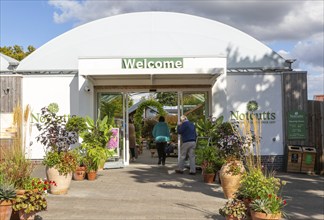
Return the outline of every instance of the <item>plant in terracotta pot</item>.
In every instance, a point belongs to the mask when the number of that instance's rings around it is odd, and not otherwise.
[[[101,120],[99,115],[97,120],[95,121],[91,118],[87,116],[85,119],[87,127],[86,131],[79,133],[83,140],[81,145],[81,149],[85,152],[85,157],[89,164],[89,158],[96,163],[98,163],[98,166],[103,166],[107,159],[113,156],[115,151],[118,146],[113,146],[108,145],[109,142],[112,135],[112,125],[108,124],[108,117],[106,116]],[[97,171],[98,168],[94,170]]]
[[[77,165],[76,169],[73,174],[73,179],[77,181],[81,181],[85,179],[86,171],[85,161],[86,153],[85,149],[82,149],[82,146],[79,146],[72,150],[76,153],[77,157]]]
[[[12,206],[16,197],[16,194],[15,189],[13,185],[8,183],[2,178],[4,176],[0,176],[0,219],[3,220],[9,220],[11,216],[12,212]]]
[[[238,132],[238,124],[234,123],[224,122],[219,128],[219,133],[218,144],[217,142],[219,148],[220,154],[225,161],[220,171],[220,177],[221,183],[225,197],[226,198],[233,198],[235,193],[239,187],[242,174],[245,172],[245,167],[244,169],[243,163],[245,156],[245,145],[244,141],[241,137]]]
[[[41,113],[44,123],[38,123],[37,128],[41,133],[36,137],[37,141],[43,144],[46,148],[46,155],[43,161],[43,164],[46,165],[46,169],[47,179],[50,181],[55,181],[57,185],[55,186],[51,185],[50,190],[51,194],[66,194],[70,184],[72,178],[72,174],[75,170],[77,165],[77,155],[71,151],[71,146],[76,143],[77,143],[78,139],[77,133],[69,131],[66,128],[67,117],[58,115],[57,113],[59,109],[57,103],[52,103],[47,107],[42,108]]]
[[[86,171],[88,176],[88,180],[93,180],[96,178],[96,174],[99,166],[102,160],[110,157],[112,153],[109,149],[100,147],[99,146],[95,147],[91,147],[87,146],[90,148],[86,148],[86,155],[84,159],[84,163],[86,168]],[[89,177],[90,175],[90,179]]]
[[[203,146],[205,147],[201,147],[196,150],[196,159],[197,165],[201,166],[205,182],[209,182],[209,183],[214,182],[215,175],[216,173],[220,168],[224,161],[223,160],[219,155],[218,149],[214,146]],[[208,179],[212,179],[208,181],[207,181]],[[210,176],[209,178],[206,176]]]
[[[231,198],[233,199],[229,199],[223,207],[219,209],[219,213],[223,216],[226,217],[226,220],[240,220],[245,218],[246,216],[247,209],[243,201],[236,198]]]
[[[27,190],[23,195],[16,198],[13,207],[14,210],[19,212],[20,219],[34,219],[34,217],[36,213],[47,209],[47,202],[43,192],[39,191],[36,192],[32,190]]]
[[[281,219],[281,217],[286,215],[283,209],[286,206],[287,202],[280,196],[275,195],[277,194],[269,194],[253,200],[252,201],[250,205],[251,213],[252,220],[257,220],[270,219],[274,220]]]

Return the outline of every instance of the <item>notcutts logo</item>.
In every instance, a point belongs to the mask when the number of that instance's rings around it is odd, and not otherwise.
[[[262,121],[262,123],[275,123],[276,115],[276,113],[274,112],[265,111],[261,112],[257,111],[259,109],[259,105],[258,104],[255,100],[252,100],[247,103],[247,112],[231,111],[230,112],[231,115],[230,116],[231,120],[234,120],[241,121],[245,119],[251,120],[253,119],[252,116],[254,115],[256,116],[258,120]]]
[[[251,112],[252,112],[256,111],[259,107],[257,102],[253,100],[252,100],[248,102],[247,105],[247,110]]]

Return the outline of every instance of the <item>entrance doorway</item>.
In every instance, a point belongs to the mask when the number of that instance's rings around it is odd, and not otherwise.
[[[180,137],[176,131],[177,124],[180,120],[180,116],[184,114],[194,123],[209,116],[210,109],[209,96],[209,89],[204,90],[202,89],[195,91],[190,91],[182,90],[172,91],[172,89],[166,89],[162,91],[152,91],[148,92],[142,91],[102,91],[98,90],[96,93],[97,100],[96,104],[97,112],[97,116],[102,118],[108,115],[110,124],[116,129],[118,129],[119,141],[119,147],[115,149],[115,156],[107,162],[107,167],[115,166],[119,167],[129,165],[130,160],[128,124],[130,118],[133,120],[140,107],[142,112],[140,114],[142,119],[140,125],[136,125],[136,141],[138,150],[135,152],[148,151],[155,148],[155,143],[151,134],[153,127],[157,121],[160,113],[156,105],[151,106],[147,104],[144,109],[141,103],[150,103],[146,100],[152,100],[160,104],[165,112],[165,117],[170,129],[171,138],[170,142],[174,147],[173,151],[168,155],[176,157],[180,154]]]

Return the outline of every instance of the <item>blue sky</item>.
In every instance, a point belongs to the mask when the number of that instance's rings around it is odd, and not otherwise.
[[[303,70],[308,71],[308,96],[311,100],[314,94],[324,94],[324,69],[323,65],[324,55],[323,49],[324,33],[324,1],[320,0],[305,1],[301,0],[252,0],[246,1],[234,0],[230,1],[212,0],[123,0],[114,1],[110,0],[41,0],[33,1],[23,0],[19,1],[13,0],[0,0],[0,47],[7,46],[20,45],[27,49],[28,44],[38,48],[50,40],[79,25],[101,18],[118,14],[140,11],[167,11],[180,12],[200,16],[221,22],[234,27],[250,35],[264,43],[287,59],[291,58],[298,59],[293,65],[294,70]]]

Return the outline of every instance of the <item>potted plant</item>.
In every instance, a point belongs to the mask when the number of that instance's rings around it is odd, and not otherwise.
[[[88,180],[95,180],[96,178],[97,172],[101,162],[103,159],[104,158],[108,158],[110,157],[112,153],[109,149],[97,146],[95,147],[91,147],[86,149],[86,155],[84,159],[84,162],[86,169]]]
[[[50,188],[50,185],[58,185],[53,181],[49,181],[46,179],[39,178],[35,177],[31,178],[29,178],[27,182],[26,180],[24,183],[23,190],[19,190],[19,194],[18,192],[17,194],[18,196],[22,195],[27,191],[42,192],[40,193],[46,194]],[[23,192],[20,193],[20,191],[21,191]]]
[[[205,147],[201,147],[196,150],[196,163],[201,166],[204,179],[205,182],[210,183],[214,182],[216,172],[220,169],[221,164],[223,163],[223,159],[219,156],[219,153],[217,148],[213,146],[203,146]]]
[[[257,168],[249,168],[246,173],[243,174],[240,184],[241,184],[237,192],[237,196],[243,200],[244,201],[245,201],[247,206],[252,201],[258,198],[267,196],[269,194],[275,194],[279,193],[280,187],[286,183],[278,178],[275,178],[273,174],[273,173],[268,174],[264,174],[263,171]]]
[[[41,112],[41,116],[44,120],[44,123],[35,124],[40,132],[40,134],[35,138],[46,147],[46,155],[43,161],[43,164],[46,165],[46,173],[48,181],[55,181],[57,185],[51,185],[50,190],[51,194],[66,194],[70,184],[72,178],[72,174],[75,170],[77,166],[77,155],[71,151],[71,145],[77,143],[78,139],[77,133],[66,130],[66,124],[67,120],[65,116],[61,116],[57,115],[59,109],[57,103],[52,103],[47,107],[42,108]]]
[[[45,197],[43,193],[39,191],[36,192],[32,190],[27,190],[23,195],[16,198],[13,207],[14,210],[19,212],[20,219],[26,220],[27,219],[34,219],[34,217],[36,213],[47,209],[47,202]]]
[[[79,146],[72,150],[74,150],[77,156],[77,161],[78,165],[77,165],[76,169],[73,174],[73,179],[77,181],[81,181],[85,179],[86,172],[85,159],[86,153],[84,149],[83,150],[81,146]]]
[[[1,176],[0,178],[2,179],[0,182],[0,219],[3,220],[9,220],[11,216],[12,212],[12,207],[15,197],[16,199],[16,194],[14,186],[4,182],[4,181]]]
[[[221,186],[222,186],[225,198],[233,198],[235,193],[238,189],[240,185],[240,181],[243,173],[245,172],[245,167],[244,169],[243,163],[245,156],[245,144],[238,131],[238,123],[232,123],[226,122],[219,126],[219,137],[217,143],[222,157],[225,161],[219,173],[220,174]]]
[[[226,218],[226,220],[240,220],[245,218],[246,216],[247,209],[243,201],[236,198],[231,198],[233,199],[229,199],[226,203],[225,206],[219,209],[219,214],[220,214]]]
[[[87,127],[86,131],[79,133],[83,140],[81,146],[82,149],[85,153],[85,163],[89,164],[91,160],[95,160],[94,163],[99,165],[95,171],[98,171],[99,166],[103,166],[107,159],[109,159],[114,153],[114,149],[109,149],[109,146],[107,146],[111,137],[112,132],[111,131],[113,126],[108,124],[108,116],[106,116],[101,120],[99,115],[96,122],[91,118],[87,116],[85,119]]]
[[[267,219],[276,220],[281,219],[281,217],[286,214],[283,210],[287,203],[286,202],[281,196],[277,196],[276,194],[269,194],[253,200],[252,201],[250,205],[251,213],[252,220],[262,220]]]

